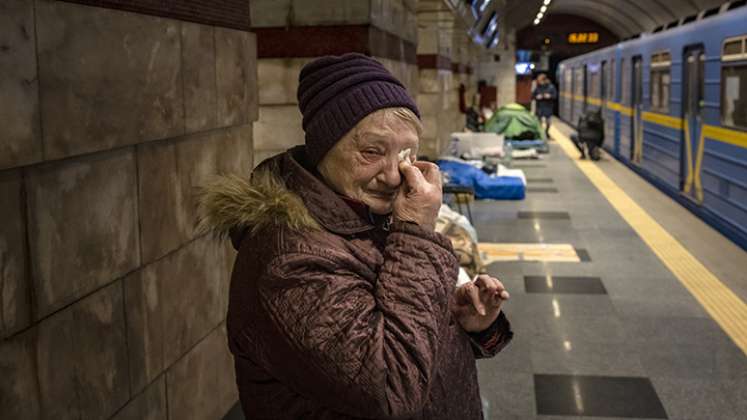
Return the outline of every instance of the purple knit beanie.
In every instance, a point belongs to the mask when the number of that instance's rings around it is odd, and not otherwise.
[[[303,116],[303,125],[307,154],[311,165],[316,166],[330,149],[351,129],[367,115],[380,109],[394,107],[405,107],[410,109],[420,118],[419,112],[414,102],[401,82],[396,79],[382,64],[372,58],[356,53],[350,53],[339,56],[326,56],[313,61],[304,66],[300,73],[297,96],[300,110]]]

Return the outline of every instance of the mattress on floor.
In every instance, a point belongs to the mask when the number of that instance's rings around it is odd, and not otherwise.
[[[437,163],[442,172],[448,175],[449,179],[449,183],[472,188],[475,192],[475,198],[480,199],[511,200],[520,200],[525,198],[525,185],[523,179],[517,176],[505,176],[489,175],[472,165],[452,160],[438,160]]]
[[[537,151],[541,153],[545,153],[549,152],[549,147],[546,141],[541,139],[537,139],[533,140],[506,140],[506,143],[511,145],[512,149],[516,150],[537,149]]]

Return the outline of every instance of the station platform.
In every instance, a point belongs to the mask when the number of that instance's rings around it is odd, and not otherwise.
[[[504,282],[512,297],[504,308],[515,329],[514,342],[494,359],[478,361],[479,379],[489,419],[654,418],[685,419],[747,419],[747,259],[747,253],[646,182],[628,168],[605,154],[600,162],[581,161],[568,138],[571,128],[555,120],[551,132],[551,152],[541,161],[514,162],[514,167],[524,169],[528,183],[525,201],[477,201],[472,210],[480,241],[517,249],[513,254],[504,252],[487,269]],[[546,253],[536,252],[537,244],[546,244]],[[576,251],[573,259],[557,249]]]

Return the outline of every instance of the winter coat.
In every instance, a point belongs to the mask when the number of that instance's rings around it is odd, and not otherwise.
[[[532,94],[532,99],[536,100],[536,114],[541,117],[548,117],[553,115],[554,103],[557,97],[557,91],[554,85],[549,82],[545,84],[537,84]],[[551,98],[536,99],[538,95],[543,95],[545,94],[549,94]]]
[[[341,419],[364,418],[434,419],[482,419],[475,357],[491,357],[507,344],[513,335],[503,313],[489,329],[479,334],[466,334],[448,310],[457,278],[458,262],[447,238],[407,222],[375,223],[359,213],[304,166],[304,148],[298,147],[263,163],[248,181],[235,177],[225,178],[209,187],[201,197],[204,224],[223,234],[228,232],[238,253],[231,280],[227,326],[230,351],[234,354],[237,383],[242,407],[248,419]]]

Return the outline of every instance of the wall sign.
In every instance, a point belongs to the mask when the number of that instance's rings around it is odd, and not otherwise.
[[[599,42],[599,36],[598,32],[579,32],[577,33],[572,33],[568,34],[567,39],[569,44],[591,44]]]

